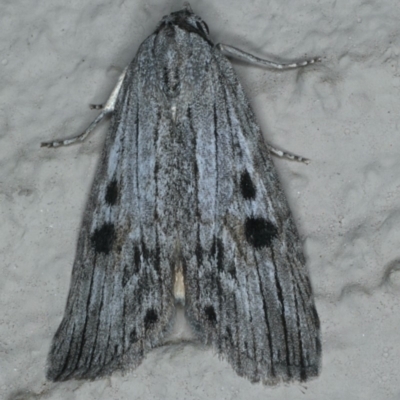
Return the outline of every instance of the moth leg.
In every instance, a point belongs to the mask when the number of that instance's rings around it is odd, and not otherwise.
[[[231,46],[223,44],[217,44],[217,47],[225,56],[238,59],[246,62],[253,65],[257,65],[275,69],[284,70],[293,69],[302,67],[316,63],[321,61],[320,57],[288,63],[277,63],[270,60],[264,59],[259,58],[253,55]]]
[[[306,158],[284,151],[280,149],[278,149],[267,143],[267,147],[272,154],[281,158],[286,158],[295,161],[302,162],[306,164],[309,164],[310,160]]]
[[[117,98],[124,78],[126,74],[127,66],[123,72],[120,76],[117,83],[105,105],[91,105],[90,108],[95,109],[101,109],[102,111],[83,133],[71,138],[61,139],[53,141],[47,142],[42,142],[40,147],[45,147],[52,148],[56,147],[69,145],[78,141],[82,142],[97,126],[104,118],[106,116],[114,111]]]

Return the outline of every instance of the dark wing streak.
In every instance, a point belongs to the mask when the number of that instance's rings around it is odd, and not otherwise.
[[[301,337],[302,331],[300,325],[300,319],[298,307],[297,294],[295,290],[294,293],[294,297],[296,313],[296,320],[298,337],[300,354],[300,380],[304,382],[307,378],[307,373],[306,368],[304,364],[304,357],[303,348],[302,335]]]
[[[199,221],[201,217],[199,208],[199,204],[198,197],[199,199],[198,177],[199,173],[198,168],[198,162],[195,156],[194,171],[194,179],[195,177],[194,186],[194,198],[197,199],[196,204],[197,229],[196,230],[196,246],[195,253],[197,261],[198,266],[202,264],[203,260],[203,256],[201,244],[200,231],[200,225]],[[196,283],[197,292],[199,297],[200,291],[200,278],[199,274],[200,272],[200,268],[198,268]],[[190,108],[188,110],[188,118],[190,122],[190,128],[194,131],[192,123]],[[193,135],[195,141],[194,146],[194,154],[198,153],[197,152],[197,135]]]
[[[303,295],[303,292],[308,298],[312,297],[312,294],[310,281],[307,275],[304,271],[301,271],[290,263],[292,275],[295,279],[296,282],[301,282],[303,287],[302,291],[299,288],[299,292]],[[289,231],[293,234],[295,234],[295,239],[300,242],[299,236],[292,231],[296,229],[293,225],[292,221],[290,221],[290,226],[287,225],[288,221],[284,222],[284,229]],[[301,252],[298,256],[300,263],[305,265],[305,260],[304,256]]]
[[[319,330],[319,319],[315,309],[315,305],[310,305],[310,299],[308,295],[306,299],[304,299],[304,295],[297,282],[296,281],[295,302],[296,308],[298,311],[299,305],[298,304],[297,295],[299,295],[301,302],[301,310],[304,315],[303,320],[303,323],[309,328],[304,332],[309,334],[305,338],[306,341],[312,342],[315,347],[315,351],[318,356],[320,352],[318,348],[319,346],[319,336],[313,335],[315,329]],[[312,364],[309,358],[310,354],[309,351],[306,356],[303,351],[303,344],[301,340],[301,350],[303,355],[302,358],[307,358],[307,362],[308,368],[315,368],[318,372],[319,364],[316,365]],[[297,323],[300,327],[300,315],[301,314],[297,313]],[[299,335],[303,333],[304,334],[303,330],[299,330]],[[310,376],[313,376],[314,372],[310,371]],[[316,343],[313,343],[315,339]],[[311,349],[311,353],[314,351]],[[300,336],[299,339],[300,342]]]
[[[199,198],[198,177],[198,164],[196,156],[194,159],[194,197],[197,201],[195,203],[196,227],[196,235],[194,253],[197,262],[197,266],[201,265],[203,261],[203,257],[201,244],[200,233],[200,225],[199,221],[201,217],[198,198]],[[198,153],[197,152],[197,136],[194,129],[193,124],[192,117],[191,106],[188,106],[186,113],[186,117],[189,122],[189,129],[192,131],[194,144],[194,154]],[[200,283],[199,268],[197,268],[196,287],[197,295],[194,297],[198,298],[200,293]],[[183,273],[186,277],[187,271],[187,264],[183,257],[182,260]]]
[[[288,332],[286,320],[286,309],[284,299],[282,293],[282,289],[281,284],[279,279],[276,265],[277,265],[274,252],[272,245],[270,249],[271,253],[271,257],[274,267],[274,271],[275,285],[277,290],[277,294],[282,310],[280,314],[283,329],[285,346],[286,358],[286,365],[287,375],[289,379],[292,377],[291,371],[289,367],[291,365],[288,338]]]
[[[307,327],[306,331],[310,340],[313,335],[315,328],[319,329],[318,317],[313,310],[315,309],[314,305],[310,304],[310,298],[312,298],[311,288],[309,280],[306,274],[300,272],[300,270],[295,266],[291,260],[288,260],[288,265],[289,265],[292,288],[292,291],[296,297],[296,302],[297,318],[300,318],[298,313],[299,307],[304,316],[304,323]],[[297,295],[300,298],[301,304],[298,304]],[[312,311],[313,315],[310,315],[310,306]],[[304,264],[305,262],[303,259],[299,261]],[[300,283],[302,284],[302,288],[300,287]],[[303,332],[299,332],[300,335]],[[314,322],[316,325],[315,327]]]
[[[103,303],[105,286],[103,283],[101,293],[99,310],[98,311],[97,321],[94,340],[90,354],[90,357],[88,363],[88,369],[90,370],[92,366],[92,363],[97,343],[98,336],[99,332],[99,327],[101,322],[101,318],[100,318],[103,308]]]
[[[69,364],[71,353],[71,347],[69,344],[68,348],[67,357],[66,355],[65,361],[61,370],[57,376],[53,379],[57,379],[57,377],[62,375],[67,367],[68,363]],[[70,342],[73,340],[74,336],[75,328],[75,324],[73,327],[71,336],[69,336],[70,338]],[[64,342],[65,341],[61,342],[64,343]]]
[[[259,267],[257,261],[256,262],[257,267],[256,268],[258,280],[259,290],[262,297],[262,301],[264,317],[267,329],[267,335],[270,358],[269,360],[271,369],[270,372],[271,376],[275,378],[276,374],[273,358],[272,336],[271,335],[271,326],[269,320],[268,313],[267,309],[268,309],[265,298],[262,285],[261,283],[261,279]]]
[[[87,298],[86,307],[85,320],[82,332],[80,338],[80,347],[78,355],[75,361],[75,365],[74,366],[67,375],[62,379],[68,379],[71,374],[75,371],[78,366],[79,369],[79,363],[81,359],[83,351],[84,346],[86,342],[86,333],[88,322],[90,317],[89,315],[88,317],[90,304],[92,300],[92,292],[93,284],[95,273],[95,268],[93,267],[91,271],[92,272],[91,277],[91,281],[89,289],[88,297]],[[96,261],[96,257],[95,256],[94,264],[94,266]],[[61,374],[60,372],[59,377]]]
[[[135,122],[136,130],[135,138],[136,150],[136,159],[139,160],[139,127],[140,123],[139,118],[139,109],[140,105],[138,100],[137,102],[137,106]],[[136,192],[138,200],[139,205],[140,204],[140,200],[139,181],[139,162],[137,162],[135,171],[136,177]],[[141,223],[139,223],[140,232],[139,236],[142,237],[141,233],[142,231],[141,227]]]
[[[215,247],[214,264],[214,269],[216,266],[218,270],[218,257],[221,257],[218,253],[220,250],[217,244],[217,240],[216,229],[220,229],[217,213],[218,212],[219,176],[219,159],[218,136],[218,116],[217,118],[215,102],[213,106],[214,132],[215,154],[216,180],[215,185],[214,224],[214,232],[213,239]],[[221,300],[221,295],[222,291],[221,286],[221,282],[219,274],[215,274],[218,294],[219,318],[222,318],[223,312],[223,300]],[[222,337],[221,329],[223,324],[221,322],[216,326],[219,331],[219,337]],[[218,341],[218,351],[221,352],[222,341]]]
[[[160,291],[160,298],[163,299],[163,293],[162,274],[160,268],[160,257],[159,234],[159,228],[157,206],[157,200],[156,200],[154,204],[154,211],[153,209],[155,224],[155,254],[154,267],[158,275],[158,280]],[[155,125],[154,134],[153,132],[154,140],[153,138],[154,151],[156,155],[158,154],[159,142],[158,140],[159,136],[160,123],[162,118],[162,113],[160,109],[154,110],[157,114],[157,121]],[[154,178],[155,192],[155,199],[159,199],[158,198],[159,192],[158,183],[158,173],[159,165],[158,156],[155,159],[153,174]],[[164,311],[163,310],[163,303],[161,300],[160,308],[160,312]]]

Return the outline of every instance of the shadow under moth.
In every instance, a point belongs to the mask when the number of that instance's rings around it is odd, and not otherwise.
[[[293,380],[304,381],[319,374],[321,354],[319,323],[300,239],[271,158],[271,153],[304,161],[300,158],[273,148],[265,143],[248,100],[227,57],[275,69],[291,69],[315,63],[317,59],[288,64],[280,64],[258,58],[228,45],[214,45],[210,38],[207,24],[186,5],[182,10],[164,17],[155,30],[141,45],[136,56],[124,72],[105,106],[93,106],[102,111],[84,133],[74,138],[42,143],[45,147],[55,147],[83,140],[107,114],[111,114],[110,126],[82,222],[64,317],[53,339],[47,365],[47,379],[54,381],[77,379],[93,379],[138,366],[150,348],[162,345],[173,324],[177,299],[184,303],[186,316],[200,342],[213,345],[217,354],[227,359],[238,375],[267,384]]]

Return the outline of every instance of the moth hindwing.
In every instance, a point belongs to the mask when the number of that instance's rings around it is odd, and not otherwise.
[[[136,367],[151,348],[162,344],[173,323],[176,297],[185,302],[185,314],[202,343],[212,344],[217,352],[225,357],[239,375],[268,384],[280,381],[305,380],[319,373],[321,352],[318,320],[300,239],[269,153],[290,156],[265,144],[253,112],[227,56],[272,68],[290,69],[314,63],[317,59],[285,64],[260,59],[230,46],[212,44],[206,24],[187,7],[164,17],[155,30],[142,44],[135,58],[124,72],[109,100],[100,114],[84,133],[74,138],[42,143],[48,147],[66,145],[85,138],[108,113],[112,115],[110,126],[82,222],[64,317],[54,337],[48,359],[47,377],[51,380],[92,379],[111,374],[115,370]]]

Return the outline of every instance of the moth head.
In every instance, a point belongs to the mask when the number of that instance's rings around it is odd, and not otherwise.
[[[189,3],[185,1],[184,7],[182,10],[172,13],[163,17],[156,30],[156,33],[160,32],[163,28],[172,26],[173,25],[179,28],[188,32],[196,33],[204,38],[204,39],[209,40],[209,29],[207,24],[198,16],[194,14]]]

